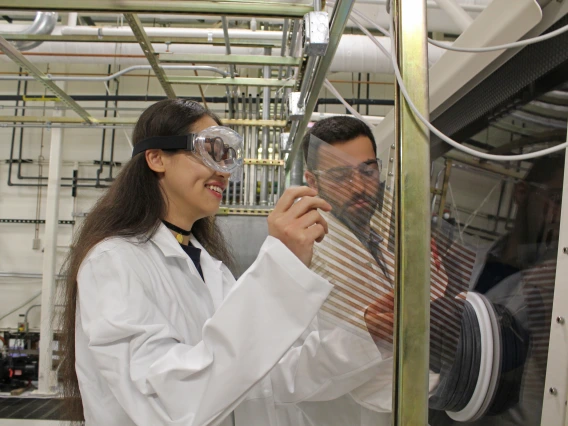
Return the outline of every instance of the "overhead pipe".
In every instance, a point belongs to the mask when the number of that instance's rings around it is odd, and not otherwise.
[[[54,12],[38,12],[32,25],[22,31],[18,32],[18,34],[38,35],[48,35],[52,33],[57,23],[58,18],[58,14]],[[27,51],[35,48],[42,44],[42,41],[16,41],[12,43],[21,51]]]
[[[462,32],[466,30],[473,21],[472,17],[458,4],[456,0],[436,0],[436,2],[440,8],[444,10],[449,16],[458,26]]]
[[[129,67],[110,75],[104,76],[58,76],[48,75],[48,79],[52,81],[82,81],[107,82],[117,78],[122,75],[138,70],[146,70],[151,69],[151,65],[137,65]],[[168,70],[189,70],[208,71],[220,74],[227,78],[228,73],[218,68],[210,66],[180,65],[162,65],[161,68]],[[31,76],[13,75],[0,75],[0,80],[12,80],[19,81],[23,80],[26,81],[36,80],[36,78]]]
[[[138,65],[146,65],[147,61],[139,45],[132,43],[122,43],[120,48],[121,54],[116,54],[117,43],[46,42],[26,58],[35,63],[49,63],[106,64],[110,62],[123,66]],[[352,72],[392,74],[393,70],[391,60],[377,49],[373,42],[365,36],[344,34],[341,39],[330,67],[330,72]],[[157,43],[152,45],[158,54],[174,53],[179,54],[192,54],[207,53],[226,54],[226,46],[195,45],[177,44],[173,46],[162,43]],[[231,53],[237,55],[263,55],[263,48],[231,47]],[[447,50],[431,45],[428,47],[429,65],[433,66]],[[390,52],[390,40],[385,37],[375,37],[386,48]],[[0,61],[11,61],[4,55],[0,55]],[[252,32],[263,35],[271,32],[263,31]],[[230,38],[238,37],[229,29]],[[274,50],[273,54],[280,56],[280,50]],[[274,32],[281,40],[282,32]],[[84,27],[74,27],[79,30]],[[288,71],[285,78],[289,77]]]

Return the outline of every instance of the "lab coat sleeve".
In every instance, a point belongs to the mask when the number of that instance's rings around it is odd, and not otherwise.
[[[81,323],[95,361],[116,399],[137,425],[179,425],[196,426],[216,424],[226,417],[249,389],[268,372],[306,328],[331,290],[331,285],[307,269],[279,240],[269,237],[265,242],[256,261],[241,278],[215,313],[203,327],[202,340],[193,346],[184,343],[182,337],[156,305],[144,274],[144,266],[137,256],[135,247],[125,244],[89,257],[83,264],[78,275]]]
[[[311,325],[311,331],[299,345],[289,350],[278,363],[271,372],[270,377],[272,383],[274,400],[276,404],[285,404],[312,401],[321,401],[332,400],[348,393],[365,383],[377,374],[383,359],[380,352],[370,336],[367,338],[326,321],[318,317]]]

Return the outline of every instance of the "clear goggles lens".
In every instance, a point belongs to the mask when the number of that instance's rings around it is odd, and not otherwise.
[[[195,142],[196,151],[207,166],[217,171],[224,173],[231,173],[230,180],[237,181],[241,180],[244,150],[242,137],[236,132],[229,128],[221,126],[215,126],[206,129],[196,135]]]

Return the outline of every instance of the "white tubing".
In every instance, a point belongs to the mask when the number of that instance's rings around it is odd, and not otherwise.
[[[203,38],[205,41],[211,38],[220,40],[224,40],[223,28],[211,28],[207,29],[195,28],[175,28],[153,27],[145,27],[146,34],[151,37],[180,37]],[[129,36],[133,35],[132,29],[128,26],[118,27],[95,27],[78,26],[74,27],[63,27],[60,34],[67,35],[78,35]],[[254,31],[243,29],[232,29],[229,31],[231,39],[260,40],[282,40],[282,32],[278,31]]]

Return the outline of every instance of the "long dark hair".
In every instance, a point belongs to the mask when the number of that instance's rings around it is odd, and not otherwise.
[[[66,418],[79,422],[84,421],[82,402],[75,367],[75,329],[77,293],[77,276],[79,268],[89,251],[97,244],[106,238],[118,236],[125,237],[144,235],[153,236],[160,224],[160,220],[166,215],[166,200],[155,173],[149,168],[144,155],[138,155],[127,163],[107,192],[99,199],[83,223],[74,241],[64,267],[65,284],[62,289],[61,296],[64,308],[60,326],[62,335],[61,343],[62,355],[60,371],[66,408]],[[133,144],[154,136],[182,135],[190,132],[193,124],[204,116],[209,116],[221,125],[219,118],[198,103],[187,100],[177,99],[160,101],[147,108],[139,118],[133,132]],[[194,223],[192,233],[212,256],[222,261],[231,268],[233,264],[232,257],[213,216],[201,219]]]

